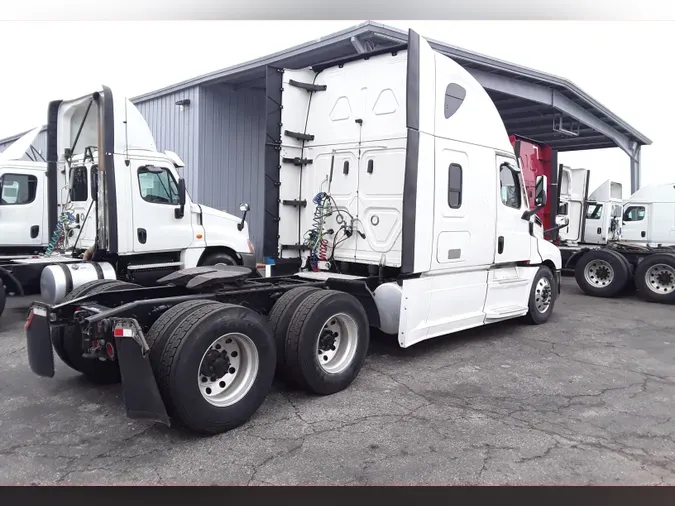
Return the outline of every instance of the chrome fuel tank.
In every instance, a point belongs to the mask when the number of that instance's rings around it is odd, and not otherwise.
[[[57,304],[61,302],[66,295],[76,288],[90,281],[104,279],[117,279],[116,273],[112,265],[106,262],[81,262],[83,263],[61,264],[55,264],[45,267],[41,273],[40,284],[41,295],[45,302],[52,304]]]

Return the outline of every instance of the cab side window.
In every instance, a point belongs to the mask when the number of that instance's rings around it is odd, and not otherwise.
[[[179,201],[178,188],[175,180],[168,169],[159,167],[142,167],[138,169],[138,179],[141,196],[146,202],[171,205],[179,205]]]
[[[603,205],[601,204],[589,204],[587,212],[586,218],[592,220],[597,220],[601,218],[602,216]]]
[[[0,178],[0,205],[23,205],[32,203],[35,200],[37,188],[37,177],[32,175],[18,174],[3,174]]]
[[[626,222],[642,221],[645,216],[645,207],[641,206],[631,206],[625,210],[623,217],[623,221]]]
[[[520,209],[522,201],[522,190],[518,173],[511,167],[507,164],[502,164],[500,168],[500,192],[502,203],[507,206],[516,209]]]

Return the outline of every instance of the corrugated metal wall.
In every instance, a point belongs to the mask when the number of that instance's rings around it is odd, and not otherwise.
[[[264,175],[263,164],[265,109],[265,90],[220,91],[213,88],[202,88],[200,99],[200,115],[199,192],[199,203],[240,216],[239,205],[243,202],[249,203],[251,210],[246,218],[250,228],[250,235],[260,259],[262,248],[264,211],[263,206],[263,193]]]
[[[158,149],[160,151],[168,150],[176,152],[186,164],[186,168],[181,172],[186,181],[186,187],[193,200],[200,202],[199,187],[199,127],[200,95],[198,86],[182,91],[135,104],[150,126]],[[175,103],[184,99],[190,99],[190,104],[182,108]]]
[[[46,160],[47,145],[47,141],[46,130],[43,130],[37,135],[35,141],[33,142],[33,146]],[[8,141],[0,142],[0,152],[1,152],[14,142],[19,137],[16,137]],[[25,154],[23,160],[30,161],[30,159]],[[38,161],[43,161],[39,158],[38,156]]]

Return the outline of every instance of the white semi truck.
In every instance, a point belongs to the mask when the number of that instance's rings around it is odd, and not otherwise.
[[[579,287],[590,296],[613,297],[634,289],[646,301],[675,304],[675,183],[661,184],[646,186],[637,191],[626,201],[622,200],[622,188],[620,182],[606,181],[591,194],[587,195],[590,170],[563,167],[561,173],[559,212],[560,224],[568,224],[560,229],[561,249],[565,271],[573,272]]]
[[[543,227],[529,207],[516,157],[497,109],[482,86],[456,62],[436,52],[412,30],[407,45],[299,70],[267,68],[266,179],[266,239],[277,243],[272,277],[252,278],[246,267],[219,266],[184,269],[160,278],[158,287],[139,287],[123,281],[97,280],[77,287],[59,304],[33,303],[26,323],[27,352],[31,369],[40,376],[54,376],[53,348],[66,363],[93,381],[122,381],[127,416],[177,424],[204,434],[220,433],[245,423],[265,400],[275,374],[313,394],[326,395],[345,389],[359,374],[369,345],[370,328],[378,328],[405,348],[425,340],[470,328],[517,318],[541,325],[550,319],[560,288],[561,251],[543,238]],[[89,143],[102,143],[101,180],[105,185],[112,170],[135,177],[135,168],[126,169],[126,153],[106,147],[123,127],[113,98],[106,89],[96,99],[103,129],[99,140],[95,128],[88,129]],[[98,190],[122,212],[134,192],[111,191],[110,185]],[[546,177],[537,179],[536,201],[538,208],[546,203]],[[116,226],[112,213],[98,213],[108,238]],[[133,229],[117,243],[136,241]],[[66,116],[59,112],[65,131],[73,131]]]
[[[12,151],[0,165],[0,183],[3,199],[0,203],[0,254],[7,253],[0,261],[0,315],[7,293],[24,294],[39,292],[45,302],[56,303],[82,284],[92,280],[123,280],[151,287],[158,278],[179,269],[220,264],[248,266],[257,275],[255,254],[245,220],[248,204],[242,205],[242,218],[192,202],[177,170],[185,165],[175,153],[157,151],[152,133],[141,114],[130,101],[119,97],[113,104],[110,88],[104,88],[105,93],[95,93],[72,101],[55,101],[50,104],[47,132],[48,150],[46,163],[15,161],[26,140],[7,149]],[[112,157],[123,157],[123,163],[113,166]],[[103,124],[104,118],[117,118],[117,123]],[[99,127],[105,131],[106,138],[99,138]],[[114,108],[105,114],[104,107]]]

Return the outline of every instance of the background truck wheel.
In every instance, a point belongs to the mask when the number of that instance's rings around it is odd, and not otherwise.
[[[286,336],[291,319],[297,308],[309,295],[319,290],[319,288],[313,287],[297,287],[286,292],[276,301],[268,318],[272,332],[275,338],[277,353],[277,364],[276,371],[279,378],[292,381],[292,376],[286,364],[285,350]]]
[[[158,367],[155,372],[159,389],[170,416],[180,425],[202,434],[215,434],[236,428],[244,423],[255,413],[266,397],[274,378],[276,353],[273,336],[266,319],[248,308],[221,303],[219,307],[203,306],[185,315],[166,341]]]
[[[223,252],[218,252],[210,254],[206,257],[200,265],[205,266],[213,266],[220,263],[227,265],[235,266],[239,264],[238,263],[235,258],[228,254]]]
[[[578,285],[583,291],[589,295],[600,297],[613,297],[619,294],[625,287],[629,279],[629,271],[628,264],[620,254],[611,250],[603,249],[587,251],[578,261],[575,268],[575,278]]]
[[[556,281],[553,274],[549,268],[545,266],[541,266],[535,275],[532,286],[528,304],[529,311],[525,317],[525,320],[532,324],[542,324],[547,322],[552,314],[556,299],[557,291]]]
[[[87,380],[97,384],[112,384],[121,381],[118,362],[109,360],[103,361],[85,358],[82,355],[80,326],[67,326],[53,329],[52,334],[52,339],[56,353],[66,365],[83,374]],[[94,280],[78,287],[64,297],[63,302],[75,299],[79,297],[114,290],[136,289],[138,285],[126,282],[114,280]]]
[[[290,321],[285,344],[285,352],[286,364],[295,383],[309,392],[324,395],[332,394],[348,387],[358,375],[365,360],[370,340],[368,319],[365,311],[358,299],[347,293],[329,290],[321,290],[311,294],[300,303]]]
[[[0,278],[0,316],[1,316],[4,310],[6,303],[6,292],[2,281]]]
[[[667,253],[656,253],[648,256],[638,263],[635,272],[635,283],[640,297],[647,301],[670,304],[675,304],[675,255]]]
[[[164,346],[174,329],[181,323],[186,315],[200,308],[209,306],[213,309],[223,307],[221,303],[209,300],[194,300],[177,304],[166,311],[154,322],[146,336],[146,342],[151,350],[150,355],[150,359],[153,370],[158,370]]]

